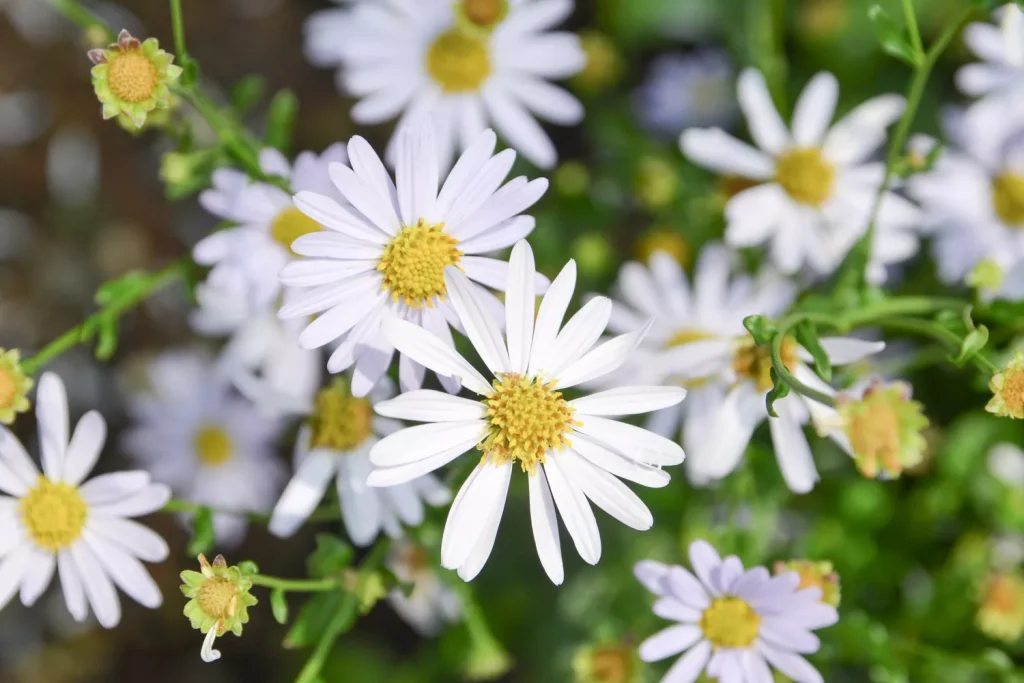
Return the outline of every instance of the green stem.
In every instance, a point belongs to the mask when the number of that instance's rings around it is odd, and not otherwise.
[[[300,580],[286,579],[259,574],[251,576],[252,584],[286,592],[319,592],[335,590],[339,589],[339,582],[334,579],[314,579]]]
[[[780,332],[772,339],[771,350],[771,360],[773,367],[781,380],[793,390],[815,401],[834,408],[836,404],[834,397],[814,389],[808,386],[794,377],[786,366],[782,358],[782,344],[787,338],[780,328]]]
[[[315,649],[296,679],[294,683],[312,683],[317,680],[337,639],[354,624],[357,618],[360,599],[356,591],[348,592],[319,640]],[[384,562],[389,546],[387,540],[379,540],[369,554],[360,565],[359,572],[373,572]]]
[[[785,0],[749,0],[746,13],[747,19],[747,40],[752,52],[751,61],[762,71],[775,104],[784,117],[788,109],[786,93],[786,77],[787,65],[783,50]]]
[[[953,353],[957,353],[963,340],[959,335],[948,329],[931,322],[911,318],[896,317],[878,321],[880,326],[892,329],[900,330],[932,338],[945,346]],[[999,370],[983,353],[977,353],[971,359],[973,364],[977,366],[979,370],[990,375],[996,374]]]
[[[913,5],[913,0],[901,0],[908,32],[913,49],[918,60],[922,59],[924,55],[924,49]]]
[[[183,18],[181,0],[170,0],[170,8],[175,51],[179,63],[183,68],[181,80],[182,85],[186,87],[193,85],[196,74],[195,66],[191,57],[187,52]]]
[[[196,515],[204,510],[208,510],[213,514],[217,514],[244,517],[250,521],[261,524],[268,524],[271,516],[267,513],[252,511],[218,508],[175,498],[169,501],[160,511],[167,513],[182,513]],[[335,521],[340,519],[340,509],[337,504],[332,505],[325,505],[318,508],[308,517],[307,522]]]
[[[23,361],[22,366],[25,373],[31,375],[36,373],[51,360],[79,344],[91,341],[99,324],[118,318],[156,292],[182,277],[191,262],[189,258],[182,258],[165,268],[147,276],[143,282],[130,290],[127,294],[110,302],[98,311],[45,346],[33,356]]]
[[[465,677],[471,680],[492,680],[507,672],[511,665],[511,660],[505,648],[493,633],[485,615],[477,600],[471,585],[460,578],[454,572],[446,572],[445,577],[448,584],[458,596],[463,620],[471,642],[471,647],[464,669]]]
[[[108,44],[116,41],[116,35],[104,20],[76,0],[50,0],[51,5],[66,18],[87,31],[99,29],[105,33],[105,39]]]

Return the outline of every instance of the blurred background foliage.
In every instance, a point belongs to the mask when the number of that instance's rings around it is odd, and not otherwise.
[[[649,612],[650,598],[632,576],[632,564],[644,557],[685,564],[685,543],[701,537],[750,565],[802,557],[832,561],[842,578],[841,624],[825,632],[816,663],[830,683],[1024,681],[1013,669],[1024,649],[990,640],[975,625],[992,571],[1017,572],[1024,555],[1024,487],[992,473],[986,463],[992,444],[1023,441],[1024,427],[983,414],[984,392],[955,368],[909,346],[886,359],[905,368],[933,423],[931,458],[912,474],[894,482],[864,481],[847,458],[822,440],[814,440],[822,481],[812,495],[794,497],[787,492],[764,434],[752,444],[742,469],[711,489],[693,489],[680,470],[667,488],[642,493],[655,515],[655,529],[642,535],[602,519],[604,559],[594,568],[567,552],[567,582],[560,590],[546,580],[534,555],[524,481],[516,477],[494,555],[474,587],[491,628],[515,663],[503,680],[525,683],[634,683],[658,680],[666,665],[639,667],[634,647],[662,623]],[[733,64],[784,70],[790,101],[815,71],[829,69],[841,80],[840,113],[876,93],[905,91],[910,69],[881,51],[868,15],[869,0],[579,0],[569,27],[581,31],[592,61],[571,85],[584,100],[588,117],[579,128],[553,131],[563,162],[552,174],[552,188],[535,210],[538,227],[531,237],[540,269],[553,276],[570,256],[580,263],[580,291],[606,291],[624,259],[644,257],[655,244],[668,248],[689,267],[704,242],[721,236],[723,200],[736,189],[683,161],[674,136],[645,130],[637,113],[636,92],[659,55],[725,48]],[[0,346],[32,352],[94,310],[92,294],[102,282],[132,270],[165,266],[215,227],[215,220],[197,207],[190,185],[165,156],[171,145],[155,132],[132,135],[102,119],[88,79],[87,38],[37,0],[0,0]],[[222,642],[223,660],[203,666],[195,634],[180,615],[177,573],[195,562],[184,553],[188,538],[165,514],[151,521],[179,552],[152,570],[166,597],[164,607],[152,613],[127,603],[124,623],[113,632],[71,622],[56,589],[32,612],[13,604],[0,613],[0,683],[288,681],[306,654],[279,647],[286,630],[274,622],[264,601],[242,639]],[[270,96],[286,87],[300,102],[291,150],[319,149],[358,132],[382,147],[389,129],[357,130],[347,115],[352,102],[336,93],[331,71],[314,69],[302,57],[302,22],[325,3],[309,0],[185,0],[188,43],[215,98],[232,102],[257,134],[266,128]],[[324,681],[452,682],[489,654],[463,625],[450,628],[437,640],[423,640],[383,604],[340,641],[324,674]],[[159,294],[121,322],[120,349],[111,363],[99,364],[84,347],[64,355],[53,366],[66,379],[75,415],[92,406],[106,413],[115,430],[126,423],[119,392],[147,353],[190,341],[187,294],[178,287]],[[283,542],[256,528],[231,560],[253,559],[270,575],[302,576],[318,530],[339,533],[338,524],[323,524]],[[167,6],[152,0],[89,5],[112,24],[171,45]],[[933,74],[915,131],[936,133],[944,105],[958,102],[951,73],[968,58],[957,40]],[[915,3],[926,44],[967,0],[920,0]],[[936,286],[930,264],[922,257],[905,268],[901,289],[918,292]],[[100,467],[116,469],[121,457],[113,437]],[[18,435],[33,443],[31,419],[18,421]],[[427,530],[440,528],[445,512],[436,510]],[[892,16],[900,14],[897,0],[882,0]],[[680,86],[681,101],[701,97]]]

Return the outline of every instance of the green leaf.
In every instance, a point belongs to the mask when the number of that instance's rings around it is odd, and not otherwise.
[[[989,332],[986,326],[981,325],[967,333],[961,344],[959,354],[952,360],[957,366],[962,367],[981,351],[987,343],[989,336]]]
[[[203,554],[207,554],[213,549],[215,542],[215,535],[212,518],[213,516],[211,510],[206,507],[202,507],[194,517],[193,524],[193,535],[187,549],[188,554],[193,557]]]
[[[291,628],[285,637],[282,645],[287,649],[292,649],[308,647],[316,644],[328,626],[334,615],[341,606],[344,596],[341,592],[332,592],[319,593],[307,601],[300,610]]]
[[[874,27],[877,38],[883,50],[888,54],[912,66],[917,66],[921,60],[921,56],[913,48],[906,37],[902,26],[892,19],[880,5],[873,5],[868,12],[868,16]]]
[[[766,408],[769,415],[774,418],[778,418],[778,415],[774,408],[774,402],[788,396],[790,390],[789,385],[782,381],[774,367],[770,371],[770,376],[773,383],[773,386],[766,396]]]
[[[832,370],[829,357],[820,343],[815,325],[805,320],[796,327],[795,334],[797,341],[812,355],[815,373],[826,382],[831,382]]]
[[[278,623],[283,625],[287,623],[288,619],[289,608],[286,595],[284,591],[280,589],[273,589],[270,594],[270,601],[273,617]]]
[[[259,567],[253,560],[244,560],[237,565],[241,573],[248,576],[259,574]]]
[[[293,133],[294,123],[298,108],[298,99],[291,90],[283,89],[276,94],[270,104],[268,111],[268,119],[265,140],[266,145],[284,151],[289,147]]]
[[[97,330],[98,334],[98,339],[95,351],[95,357],[101,361],[107,361],[113,356],[116,350],[118,342],[118,329],[117,318],[113,316],[103,316],[99,321]]]
[[[329,534],[318,534],[316,538],[317,548],[307,561],[307,567],[311,576],[322,578],[334,576],[350,565],[353,559],[354,552],[351,546],[339,537]]]
[[[749,331],[756,345],[763,346],[770,344],[772,339],[775,336],[776,330],[763,315],[752,315],[744,318],[743,323],[744,327]]]
[[[264,78],[257,74],[250,74],[241,79],[232,89],[231,94],[231,106],[238,114],[244,114],[264,96],[266,89],[266,82]]]

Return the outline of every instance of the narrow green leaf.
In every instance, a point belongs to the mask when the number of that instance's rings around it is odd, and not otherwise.
[[[232,88],[231,95],[231,104],[233,109],[240,114],[244,114],[256,104],[264,95],[266,91],[266,82],[264,78],[257,74],[251,74],[244,77]]]
[[[98,331],[98,339],[95,351],[95,357],[101,361],[107,361],[113,356],[116,350],[118,342],[118,325],[116,317],[104,315],[99,324]]]
[[[206,507],[202,507],[194,517],[193,522],[193,536],[188,546],[187,551],[190,556],[195,557],[201,554],[207,554],[213,549],[215,542],[215,534],[212,519],[212,513],[210,509]]]
[[[774,418],[778,418],[778,415],[774,408],[774,402],[788,396],[790,389],[788,385],[781,379],[773,366],[770,372],[770,376],[773,383],[773,386],[766,396],[766,408],[769,415]]]
[[[244,560],[237,565],[242,574],[247,575],[254,575],[259,574],[259,567],[253,560]]]
[[[289,608],[286,595],[284,591],[280,589],[273,589],[270,594],[270,601],[273,617],[280,624],[285,625],[288,620]]]
[[[744,327],[749,331],[755,343],[759,346],[769,345],[776,332],[775,328],[771,325],[765,317],[761,315],[752,315],[744,318],[743,323]]]
[[[268,111],[268,119],[265,138],[266,145],[284,151],[289,147],[291,141],[295,119],[299,106],[297,97],[291,90],[283,89],[276,94],[270,104]]]
[[[878,40],[883,50],[888,54],[912,66],[916,66],[920,63],[922,56],[915,51],[905,35],[903,27],[894,20],[888,14],[881,6],[876,4],[869,9],[868,16],[873,25]]]
[[[311,576],[323,578],[337,575],[342,570],[350,565],[353,559],[354,552],[351,546],[341,538],[330,534],[318,534],[316,538],[317,548],[307,561],[307,567]]]
[[[318,594],[308,600],[301,608],[292,626],[285,637],[282,645],[287,649],[294,649],[308,647],[317,643],[344,599],[344,595],[339,592],[327,592]]]
[[[987,343],[989,336],[989,332],[986,326],[981,325],[967,333],[961,344],[959,353],[952,361],[958,366],[963,366],[982,350]]]
[[[832,370],[830,360],[819,340],[816,327],[812,323],[805,321],[796,326],[795,334],[797,341],[812,355],[814,368],[817,375],[826,382],[830,382],[832,377]]]

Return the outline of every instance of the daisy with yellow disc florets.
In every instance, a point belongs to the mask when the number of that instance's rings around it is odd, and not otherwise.
[[[211,565],[204,556],[199,554],[200,572],[185,570],[180,575],[183,582],[181,589],[186,598],[190,598],[183,611],[193,627],[206,635],[201,652],[202,661],[212,662],[220,658],[221,653],[213,648],[214,640],[230,631],[237,636],[242,636],[243,627],[249,620],[248,607],[257,604],[257,599],[249,593],[253,581],[240,567],[227,565],[225,558],[219,554]]]
[[[145,123],[147,115],[155,109],[167,108],[170,103],[170,86],[176,82],[182,73],[182,68],[173,64],[174,56],[160,49],[155,37],[140,41],[123,29],[118,36],[118,40],[104,49],[95,49],[88,52],[89,59],[95,64],[91,72],[94,89],[103,106],[102,113],[104,120],[124,115],[138,128]]]

